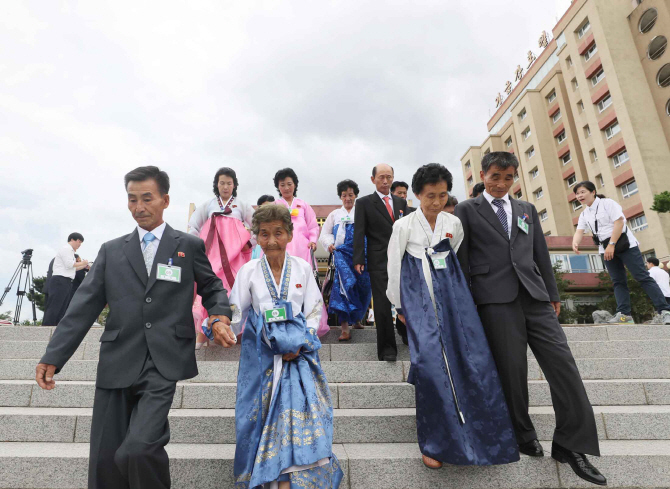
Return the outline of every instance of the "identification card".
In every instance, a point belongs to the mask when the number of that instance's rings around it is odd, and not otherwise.
[[[435,269],[447,269],[446,258],[442,257],[438,257],[436,258],[432,258],[432,261]]]
[[[266,322],[269,323],[280,321],[287,321],[286,307],[277,307],[279,308],[270,309],[265,311],[264,314]]]
[[[351,222],[351,217],[349,216],[345,216],[347,217],[342,217],[341,220],[342,223],[347,223]]]
[[[523,219],[520,217],[518,217],[517,226],[518,224],[519,229],[521,229],[524,233],[528,234],[529,230],[529,226],[527,222]]]
[[[157,264],[157,272],[156,279],[166,281],[177,283],[181,283],[181,267],[175,266],[169,266],[165,264]]]

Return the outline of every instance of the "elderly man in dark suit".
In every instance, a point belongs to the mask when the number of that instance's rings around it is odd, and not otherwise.
[[[387,250],[394,222],[407,214],[407,204],[405,200],[391,194],[390,190],[394,175],[393,168],[386,164],[379,164],[373,168],[371,180],[377,190],[371,194],[360,198],[356,201],[355,218],[353,263],[357,272],[361,273],[366,265],[366,257],[365,238],[367,238],[367,267],[371,281],[373,305],[377,335],[377,351],[379,361],[397,361],[397,349],[393,324],[392,307],[386,295],[388,278],[387,267]],[[401,336],[406,337],[406,331],[399,330]]]
[[[209,314],[216,341],[227,348],[237,342],[229,327],[231,312],[222,282],[212,271],[202,239],[173,229],[163,221],[163,213],[170,203],[168,175],[154,166],[137,168],[125,176],[129,208],[138,226],[132,233],[104,243],[92,268],[73,299],[67,313],[58,325],[44,355],[36,369],[36,380],[40,387],[49,390],[55,387],[54,375],[60,371],[75,351],[106,304],[111,308],[101,342],[90,438],[89,489],[161,489],[170,487],[169,461],[165,448],[170,436],[167,416],[172,403],[177,381],[194,377],[198,372],[194,350],[196,337],[191,309],[195,285]]]
[[[607,481],[583,454],[599,455],[599,446],[594,414],[577,367],[557,317],[560,311],[560,300],[545,239],[535,207],[530,203],[510,198],[508,194],[519,164],[515,156],[507,152],[492,152],[482,159],[481,177],[485,185],[485,191],[477,197],[457,204],[455,212],[463,224],[464,236],[458,255],[464,275],[469,282],[498,370],[521,452],[531,456],[544,456],[528,412],[527,347],[531,348],[549,383],[556,417],[556,425],[551,456],[562,463],[568,462],[578,476],[594,484],[605,485]]]

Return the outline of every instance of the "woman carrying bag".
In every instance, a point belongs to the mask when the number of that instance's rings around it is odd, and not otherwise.
[[[670,324],[670,305],[668,305],[662,292],[647,270],[639,248],[639,244],[631,230],[626,225],[626,220],[621,206],[615,201],[597,193],[595,185],[588,180],[575,184],[574,190],[577,200],[586,206],[579,219],[572,246],[575,253],[579,254],[579,247],[585,231],[591,231],[595,243],[599,245],[599,252],[603,256],[606,267],[612,279],[617,306],[617,314],[607,323],[614,324],[632,324],[630,294],[627,283],[626,268],[640,284],[652,301],[657,313],[651,324]]]

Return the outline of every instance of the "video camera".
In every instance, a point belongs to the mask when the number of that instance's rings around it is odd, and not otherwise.
[[[23,256],[22,259],[22,263],[27,264],[31,262],[32,255],[33,253],[33,249],[26,249],[21,252]]]

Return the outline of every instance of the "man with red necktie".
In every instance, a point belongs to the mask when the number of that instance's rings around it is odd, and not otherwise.
[[[394,177],[393,168],[386,164],[379,164],[373,168],[371,180],[376,187],[376,191],[357,200],[355,213],[354,246],[353,264],[357,272],[361,273],[364,269],[368,270],[371,280],[374,313],[377,332],[377,346],[379,361],[397,361],[397,348],[394,331],[391,304],[386,296],[388,278],[387,267],[387,250],[394,222],[408,213],[406,201],[391,194],[390,190]]]

